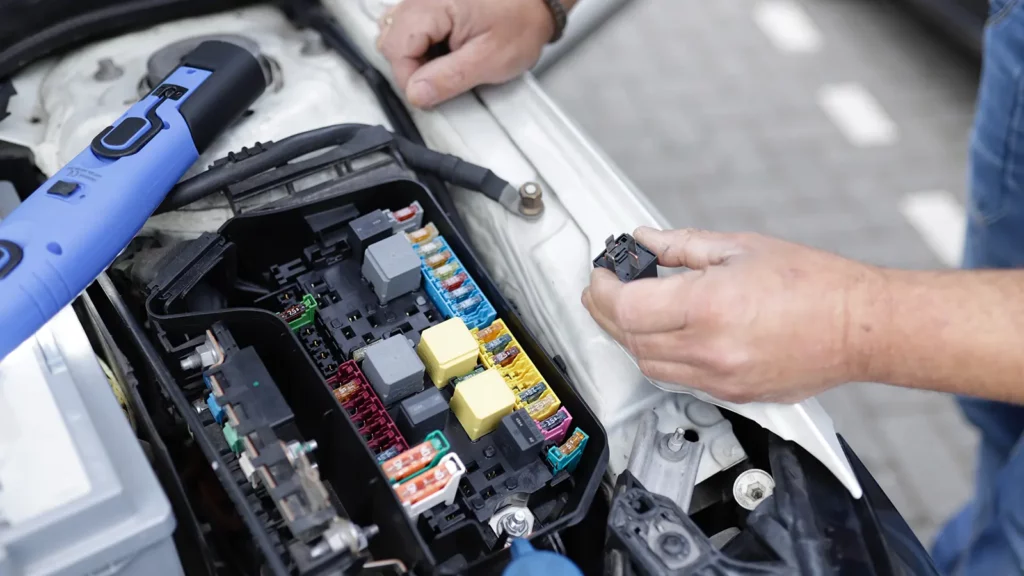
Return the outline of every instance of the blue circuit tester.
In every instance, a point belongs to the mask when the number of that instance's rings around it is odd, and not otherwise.
[[[40,187],[0,224],[0,360],[14,349],[81,293],[123,250],[178,181],[217,135],[238,119],[267,86],[262,66],[255,55],[231,43],[207,40],[184,57],[178,67],[112,125],[100,132],[86,148]]]

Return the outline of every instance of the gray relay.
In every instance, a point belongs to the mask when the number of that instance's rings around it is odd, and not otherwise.
[[[365,349],[365,355],[361,369],[385,406],[389,406],[423,389],[425,368],[407,336],[397,335],[372,344]]]
[[[381,303],[385,303],[419,288],[421,273],[421,260],[403,234],[397,234],[370,245],[366,250],[361,273],[371,284]]]

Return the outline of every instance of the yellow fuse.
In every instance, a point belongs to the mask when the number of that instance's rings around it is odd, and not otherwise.
[[[479,350],[476,341],[462,319],[455,317],[423,331],[416,351],[426,366],[426,371],[437,388],[444,387],[451,378],[463,375],[473,370],[477,363]]]
[[[495,429],[503,417],[511,413],[514,408],[515,398],[496,369],[489,369],[478,375],[461,382],[456,388],[450,403],[450,407],[473,442]]]
[[[543,397],[531,403],[526,406],[527,411],[531,418],[538,421],[550,417],[559,407],[560,403],[558,399],[552,394]]]
[[[476,334],[477,339],[482,342],[488,342],[494,339],[502,332],[503,326],[496,322],[486,328],[479,330]]]
[[[422,228],[413,231],[406,234],[407,238],[411,243],[418,244],[432,240],[438,236],[438,231],[435,225],[431,222]]]

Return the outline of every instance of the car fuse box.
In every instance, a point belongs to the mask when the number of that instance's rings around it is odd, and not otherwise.
[[[361,180],[359,186],[337,187],[338,193],[290,197],[281,207],[240,212],[216,233],[206,234],[169,255],[146,293],[145,318],[125,317],[137,326],[129,340],[135,347],[154,347],[170,377],[156,379],[165,394],[190,410],[170,410],[209,451],[203,453],[240,522],[225,523],[226,509],[195,509],[200,521],[209,524],[215,553],[233,557],[245,549],[272,573],[306,574],[317,568],[309,560],[341,519],[364,531],[367,549],[348,545],[346,561],[396,558],[417,572],[474,571],[507,558],[506,541],[495,527],[512,509],[531,518],[529,537],[551,534],[581,520],[596,492],[608,455],[603,429],[554,363],[542,350],[466,248],[458,232],[425,189],[401,170]],[[326,155],[292,163],[286,172],[232,185],[232,195],[248,198],[269,186],[281,186],[311,170],[322,170],[339,157]],[[213,477],[208,474],[190,482],[188,489],[207,495]],[[113,301],[135,296],[107,289],[104,294]]]

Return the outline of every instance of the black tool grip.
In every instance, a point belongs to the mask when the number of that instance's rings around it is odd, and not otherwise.
[[[202,153],[217,136],[238,119],[263,92],[266,87],[266,78],[257,57],[245,49],[227,42],[212,40],[202,43],[183,58],[181,65],[209,71],[212,73],[180,107],[180,112],[187,124],[198,152]]]

